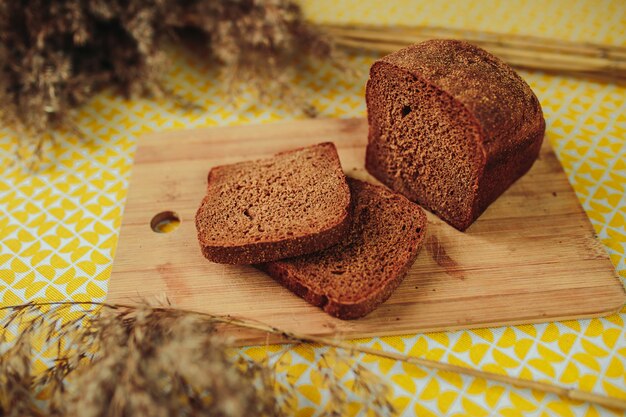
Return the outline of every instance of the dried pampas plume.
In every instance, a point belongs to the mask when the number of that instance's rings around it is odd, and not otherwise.
[[[284,375],[278,370],[289,347],[261,361],[253,361],[231,347],[217,331],[219,324],[239,325],[236,319],[178,310],[166,305],[158,306],[143,305],[136,307],[93,303],[86,304],[67,303],[30,304],[0,308],[0,321],[0,416],[14,417],[35,416],[65,417],[196,416],[284,416],[294,414],[297,402],[296,391],[288,374]],[[387,389],[373,374],[340,349],[329,348],[318,363],[318,374],[322,375],[316,387],[329,393],[330,399],[322,415],[341,416],[359,409],[381,415],[392,415],[393,408],[387,399]],[[50,358],[47,368],[37,371],[34,367],[37,356]],[[352,379],[351,389],[345,388],[347,379]]]
[[[3,104],[0,114],[5,123],[40,135],[68,124],[70,110],[84,103],[97,92],[108,86],[124,96],[173,96],[162,79],[167,60],[163,48],[167,39],[184,40],[190,32],[202,48],[198,52],[208,61],[221,65],[232,81],[251,82],[262,95],[298,97],[286,81],[290,71],[312,59],[334,59],[333,49],[328,38],[304,21],[300,8],[293,0],[194,0],[190,1],[168,0],[63,0],[51,2],[44,0],[0,0],[0,98]],[[300,100],[302,110],[309,113],[312,109]]]

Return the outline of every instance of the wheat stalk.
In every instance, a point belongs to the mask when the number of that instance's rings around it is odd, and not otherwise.
[[[249,359],[233,350],[227,338],[217,332],[217,327],[225,320],[217,316],[197,314],[169,307],[169,300],[162,299],[129,306],[90,302],[65,302],[31,303],[0,308],[0,413],[4,417],[123,417],[137,415],[161,416],[186,415],[235,417],[252,415],[285,416],[297,403],[295,385],[276,367],[286,364],[282,358],[289,348],[266,356],[259,361]],[[395,415],[395,410],[389,398],[388,385],[342,350],[330,348],[322,355],[318,366],[322,381],[315,384],[320,391],[329,391],[331,399],[324,407],[324,416],[341,416],[356,408],[374,411],[377,415]],[[38,354],[55,362],[40,373],[35,365],[40,359]],[[278,381],[279,375],[284,375],[286,380]]]
[[[626,410],[626,400],[571,388],[563,387],[552,383],[529,380],[432,360],[414,357],[399,353],[384,351],[337,340],[332,338],[287,331],[262,323],[247,319],[218,315],[190,310],[176,308],[168,306],[150,308],[156,311],[162,311],[206,317],[215,322],[248,329],[279,336],[291,342],[319,344],[341,349],[351,354],[361,353],[417,365],[426,368],[447,372],[451,372],[492,381],[508,384],[515,387],[550,393],[574,401],[582,401],[620,410]],[[0,311],[21,309],[25,306],[56,306],[63,305],[67,306],[84,305],[98,306],[113,309],[122,309],[135,310],[136,306],[121,304],[111,304],[99,302],[69,302],[50,302],[0,307]]]
[[[323,25],[320,27],[331,36],[336,44],[344,47],[369,50],[377,52],[390,53],[412,44],[433,38],[460,39],[476,44],[497,56],[514,67],[569,75],[589,77],[619,83],[626,83],[626,47],[588,43],[581,43],[531,36],[434,27],[389,27],[365,25]]]

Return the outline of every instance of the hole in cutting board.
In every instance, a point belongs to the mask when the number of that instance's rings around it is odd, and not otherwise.
[[[171,211],[164,211],[155,215],[152,219],[150,223],[151,228],[154,232],[159,233],[169,233],[175,230],[179,227],[181,221],[179,216],[175,212]]]

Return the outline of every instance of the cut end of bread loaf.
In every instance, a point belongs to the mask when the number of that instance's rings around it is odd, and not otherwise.
[[[378,61],[372,66],[366,92],[369,127],[366,167],[370,173],[392,189],[417,202],[459,230],[465,230],[501,194],[518,178],[528,170],[536,158],[542,143],[545,125],[539,102],[527,84],[506,64],[479,48],[461,41],[433,40],[405,48]]]
[[[213,262],[232,264],[253,264],[300,255],[324,249],[335,244],[344,237],[350,227],[350,194],[335,147],[331,142],[318,145],[281,153],[267,159],[216,167],[209,173],[207,192],[196,215],[196,226],[203,255]]]
[[[338,244],[323,251],[290,259],[276,261],[258,266],[283,285],[310,303],[320,307],[330,315],[343,319],[353,319],[365,316],[385,301],[400,284],[419,252],[425,236],[427,221],[422,209],[402,196],[379,186],[348,178],[353,200],[353,222],[348,235]]]

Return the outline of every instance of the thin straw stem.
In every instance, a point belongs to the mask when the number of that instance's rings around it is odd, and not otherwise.
[[[580,76],[594,77],[607,81],[626,82],[626,48],[619,46],[569,42],[530,36],[473,31],[444,28],[420,27],[390,27],[322,25],[323,29],[327,31],[339,46],[389,53],[414,43],[434,38],[463,39],[482,47],[512,65],[517,67]]]

